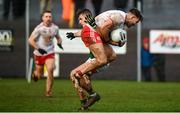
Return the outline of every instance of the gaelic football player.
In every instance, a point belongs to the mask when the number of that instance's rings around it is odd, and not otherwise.
[[[47,77],[46,86],[46,90],[45,94],[48,98],[49,97],[52,95],[53,77],[53,72],[55,64],[55,60],[54,47],[53,39],[56,38],[57,40],[57,45],[62,49],[63,49],[61,44],[62,42],[61,38],[58,32],[59,29],[58,26],[53,23],[52,22],[52,15],[51,11],[44,11],[42,15],[42,22],[35,28],[30,36],[28,41],[30,45],[34,48],[34,51],[35,69],[32,75],[34,81],[37,81],[43,73],[44,65],[46,66],[48,75]]]
[[[115,10],[113,10],[107,11],[99,15],[94,19],[90,13],[86,9],[80,13],[79,16],[79,22],[83,27],[83,28],[80,32],[74,33],[67,33],[67,37],[71,39],[75,38],[77,36],[81,36],[84,43],[89,49],[91,51],[95,58],[89,62],[86,62],[78,67],[72,71],[70,75],[76,89],[78,90],[79,94],[81,94],[82,90],[80,78],[83,78],[84,75],[88,75],[89,72],[92,72],[98,68],[112,61],[116,58],[116,55],[109,43],[115,45],[122,47],[121,46],[126,42],[122,42],[122,41],[118,43],[112,42],[109,36],[110,32],[114,29],[120,26],[123,30],[125,26],[129,27],[133,26],[136,24],[140,21],[142,21],[142,16],[140,12],[136,9],[132,9],[127,13],[121,11]],[[101,97],[96,93],[89,97],[93,98],[86,101],[84,105],[82,105],[82,108],[85,109],[87,108],[96,102]],[[82,98],[80,97],[80,99],[84,99]],[[88,23],[89,25],[85,24]]]

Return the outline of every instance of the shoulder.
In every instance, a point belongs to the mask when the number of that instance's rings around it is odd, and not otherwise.
[[[81,32],[82,33],[89,31],[90,31],[90,28],[86,25],[84,25]]]
[[[35,27],[38,28],[44,27],[43,23],[41,22],[40,24]]]
[[[125,18],[126,13],[122,11],[118,10],[111,10],[111,11],[110,15],[113,16],[115,16],[121,18]]]
[[[107,14],[111,14],[109,15],[114,14],[122,14],[126,13],[120,10],[109,10],[102,13]]]
[[[40,23],[40,24],[36,26],[34,30],[36,31],[41,29],[43,26],[44,28],[43,23]]]
[[[52,27],[55,29],[59,29],[59,28],[56,24],[52,23]]]
[[[89,32],[95,31],[89,24],[85,24],[83,27],[82,31],[91,31]]]

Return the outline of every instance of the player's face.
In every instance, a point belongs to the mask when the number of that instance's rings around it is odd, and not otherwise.
[[[52,14],[50,13],[44,13],[42,17],[42,20],[45,25],[49,26],[51,24],[52,20]]]
[[[133,26],[137,24],[139,22],[139,18],[138,18],[134,15],[130,13],[128,14],[127,14],[126,18],[125,23],[128,28]]]
[[[79,24],[82,25],[82,26],[86,24],[84,21],[85,21],[85,16],[81,14],[80,14],[78,18]]]

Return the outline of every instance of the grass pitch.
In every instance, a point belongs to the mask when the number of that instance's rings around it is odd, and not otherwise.
[[[103,80],[93,80],[93,86],[96,91],[101,95],[101,100],[91,107],[89,111],[92,112],[142,112],[140,111],[147,112],[173,112],[180,111],[180,83],[158,83],[154,82],[144,83],[146,82],[139,83],[131,81],[125,81]],[[25,79],[0,79],[0,112],[9,112],[13,111],[20,112],[27,112],[25,111],[32,112],[75,112],[80,105],[80,103],[70,80],[63,80],[55,79],[54,83],[53,92],[53,98],[48,98],[44,96],[45,86],[45,79],[35,82],[28,84]]]

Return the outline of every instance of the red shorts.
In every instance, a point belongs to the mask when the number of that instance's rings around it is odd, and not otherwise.
[[[44,65],[46,60],[49,59],[54,59],[55,58],[55,54],[53,53],[51,54],[49,54],[45,56],[38,56],[34,55],[35,64],[40,65]]]
[[[98,33],[90,27],[86,25],[85,25],[82,30],[81,35],[82,40],[86,46],[87,47],[88,47],[92,44],[97,43],[102,43],[102,41],[100,37],[100,34]]]

